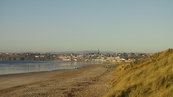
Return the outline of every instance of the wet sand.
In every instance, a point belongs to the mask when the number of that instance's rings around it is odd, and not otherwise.
[[[110,87],[110,86],[106,84],[109,80],[110,81],[112,76],[111,73],[112,68],[109,67],[109,68],[105,65],[91,65],[89,66],[83,67],[79,69],[69,70],[56,71],[42,72],[29,73],[23,74],[19,74],[1,75],[0,78],[0,97],[100,97],[102,96],[109,91]]]

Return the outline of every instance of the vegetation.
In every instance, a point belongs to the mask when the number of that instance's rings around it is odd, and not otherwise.
[[[32,54],[33,53],[29,54],[28,53],[24,54],[26,53],[22,53],[20,54],[0,54],[0,61],[5,61],[20,60],[20,61],[23,60],[38,61],[49,61],[58,59],[56,58],[58,57],[54,57],[56,56],[52,54],[38,54],[40,53],[36,54],[38,53]]]
[[[108,93],[105,97],[173,97],[173,49],[168,49],[168,50],[161,52],[148,56],[147,56],[136,61],[131,63],[127,63],[122,65],[119,65],[114,72],[115,78],[109,83],[113,86],[112,91]]]

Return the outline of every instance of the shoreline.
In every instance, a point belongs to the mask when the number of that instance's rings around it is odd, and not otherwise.
[[[46,76],[47,77],[53,76],[56,75],[55,73],[59,74],[60,73],[64,73],[65,72],[77,70],[77,69],[61,69],[57,70],[45,71],[31,72],[21,73],[7,74],[0,75],[0,87],[1,85],[0,89],[0,91],[2,87],[1,82],[2,84],[1,79],[8,78],[17,78],[26,76],[30,76],[34,77],[34,74],[36,76],[37,75],[50,74]],[[86,68],[92,66],[94,65],[87,65],[85,66],[81,66],[83,67],[77,68],[80,69]],[[96,65],[104,65],[102,64],[93,64]],[[51,74],[55,74],[53,75],[49,75]]]
[[[86,95],[85,97],[86,97],[90,95],[96,95],[95,93],[91,94],[91,90],[95,90],[102,91],[101,93],[97,94],[98,96],[95,97],[99,97],[102,93],[103,94],[108,90],[105,88],[108,88],[106,84],[105,85],[106,81],[110,80],[111,77],[108,77],[111,70],[107,68],[102,64],[98,65],[90,65],[82,67],[78,69],[66,70],[44,71],[42,72],[35,72],[20,74],[0,75],[0,97],[10,96],[14,97],[25,96],[35,96],[44,97],[48,96],[53,97],[59,96],[57,97],[70,97],[67,95],[77,95],[74,97],[82,97],[84,96],[80,96],[84,94]],[[93,85],[96,85],[97,83],[97,86],[90,87]],[[103,88],[98,88],[100,87],[105,87]],[[106,89],[107,90],[102,90],[102,89]],[[45,95],[40,95],[40,94],[44,94]]]
[[[89,66],[98,65],[105,65],[103,64],[88,64],[86,65],[77,67],[79,66],[77,66],[72,69],[61,69],[51,70],[39,71],[27,72],[19,73],[5,74],[0,74],[0,78],[2,76],[7,76],[18,75],[23,74],[21,75],[25,74],[27,74],[25,75],[32,73],[30,74],[35,73],[41,73],[52,72],[63,71],[74,70],[84,68]]]
[[[26,64],[24,60],[24,64],[22,66],[22,61],[21,61],[16,65],[17,64],[9,65],[11,64],[10,62],[5,65],[2,65],[0,62],[0,76],[3,75],[18,74],[30,73],[35,72],[43,72],[50,71],[63,70],[67,70],[76,69],[87,66],[88,65],[92,65],[103,64],[101,63],[93,63],[87,62],[89,63],[81,62],[68,62],[54,61],[56,62],[52,61],[47,62],[49,61],[46,62],[48,63],[40,63],[42,64],[38,63],[37,65],[36,61],[32,62],[34,61],[29,61],[28,64],[27,62]],[[29,63],[29,62],[31,62],[31,64]]]
[[[72,70],[79,69],[84,67],[86,66],[81,66],[83,67],[75,67],[72,69],[63,69],[51,70],[39,71],[27,72],[19,73],[5,74],[0,74],[0,78],[2,76],[7,76],[10,75],[8,76],[17,75],[23,74],[36,73],[41,73],[48,72],[59,71]],[[94,63],[93,65],[95,65]],[[97,63],[96,65],[98,65]]]

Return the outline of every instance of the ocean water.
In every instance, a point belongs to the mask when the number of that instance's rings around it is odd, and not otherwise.
[[[32,72],[48,71],[59,70],[70,69],[74,69],[82,67],[88,65],[98,64],[98,63],[82,62],[70,62],[54,61],[0,61],[0,75],[9,74],[25,73]]]

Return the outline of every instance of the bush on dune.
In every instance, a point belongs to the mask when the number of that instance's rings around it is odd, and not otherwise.
[[[127,63],[119,66],[114,72],[115,77],[110,83],[113,87],[112,91],[105,96],[108,97],[173,97],[173,49],[168,49],[168,50],[151,55],[140,59],[132,63]]]

